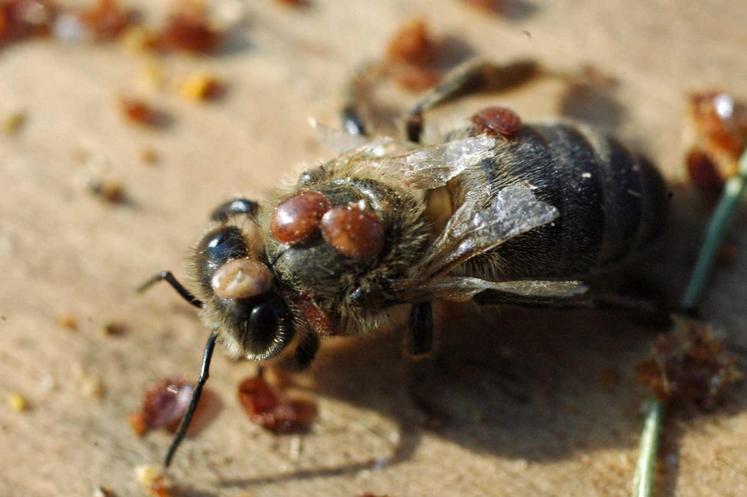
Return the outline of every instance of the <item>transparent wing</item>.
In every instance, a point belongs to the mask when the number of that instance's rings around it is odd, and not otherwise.
[[[317,141],[324,147],[341,154],[344,162],[354,165],[350,173],[362,172],[370,176],[378,176],[389,181],[398,182],[408,187],[419,189],[432,189],[442,186],[468,168],[491,156],[496,143],[495,139],[484,135],[455,140],[441,144],[422,147],[398,142],[387,136],[370,140],[363,136],[350,134],[343,130],[332,128],[320,123],[313,118],[308,121],[314,130]]]
[[[432,245],[421,263],[414,268],[411,274],[412,279],[422,281],[447,272],[456,265],[493,249],[508,240],[533,229],[551,222],[559,216],[558,210],[549,204],[537,199],[530,186],[512,185],[502,189],[493,197],[486,200],[477,195],[469,196],[450,218],[442,232]]]
[[[361,163],[361,167],[372,168],[367,172],[376,174],[390,181],[396,181],[408,187],[419,189],[433,189],[442,186],[469,168],[477,165],[494,154],[496,143],[494,139],[486,135],[481,135],[452,141],[436,145],[416,148],[400,153],[387,153],[386,149],[377,160]]]
[[[472,277],[451,277],[447,276],[429,280],[423,284],[410,288],[407,294],[407,298],[415,302],[439,299],[462,302],[470,300],[477,294],[486,290],[493,290],[527,297],[554,298],[566,299],[584,294],[589,288],[580,281],[551,281],[529,280],[494,282]]]

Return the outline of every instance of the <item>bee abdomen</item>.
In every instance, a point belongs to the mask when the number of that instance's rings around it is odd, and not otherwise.
[[[494,264],[494,267],[472,267],[478,271],[498,272],[500,277],[581,277],[624,261],[650,244],[663,232],[666,207],[666,193],[663,182],[657,171],[644,159],[635,155],[615,140],[592,129],[563,124],[524,126],[520,135],[497,153],[495,158],[484,164],[483,172],[494,188],[499,189],[513,183],[524,182],[532,185],[538,198],[556,207],[560,215],[555,221],[507,242],[490,254],[488,260],[480,259],[478,263]]]

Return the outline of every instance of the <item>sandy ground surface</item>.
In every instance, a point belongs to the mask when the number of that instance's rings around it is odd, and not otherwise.
[[[484,15],[455,1],[312,1],[309,8],[293,11],[266,0],[247,3],[248,24],[223,55],[201,59],[171,56],[162,61],[166,74],[176,78],[198,69],[212,71],[229,81],[229,92],[220,103],[189,105],[170,90],[153,91],[143,81],[145,61],[116,47],[72,46],[46,42],[24,43],[0,52],[0,116],[22,108],[29,118],[17,136],[0,136],[0,242],[2,347],[0,351],[0,496],[86,496],[99,484],[122,496],[142,495],[132,475],[135,465],[159,462],[171,437],[163,431],[135,438],[125,416],[138,408],[144,387],[165,376],[196,375],[205,332],[192,310],[165,286],[139,298],[132,289],[152,272],[169,267],[182,276],[184,258],[213,206],[236,192],[260,195],[301,164],[325,158],[306,122],[309,115],[334,124],[344,82],[357,63],[378,54],[398,24],[422,15],[458,56],[476,55],[503,60],[525,55],[566,70],[588,63],[621,79],[612,95],[579,94],[563,99],[565,88],[558,82],[542,82],[493,99],[510,105],[528,120],[565,114],[601,125],[648,152],[672,181],[682,176],[683,94],[694,89],[720,87],[746,98],[747,3],[740,1],[510,1],[510,17]],[[430,395],[444,417],[435,428],[414,405],[407,392],[397,333],[327,341],[312,371],[296,379],[296,388],[319,402],[319,418],[308,436],[275,437],[249,422],[235,399],[238,382],[255,368],[217,355],[209,387],[219,404],[215,418],[185,444],[172,470],[184,496],[354,496],[367,491],[392,496],[628,496],[636,452],[643,392],[631,373],[656,331],[617,314],[506,311],[477,316],[472,308],[442,311],[441,351]],[[743,388],[720,411],[691,418],[677,416],[667,421],[661,496],[728,496],[747,495],[747,413]],[[703,312],[733,344],[746,344],[747,314],[742,300],[747,269],[747,238],[740,236],[734,261],[714,278]],[[126,186],[132,203],[118,207],[104,205],[76,187],[81,150]],[[173,116],[173,124],[160,132],[137,129],[123,122],[114,103],[118,93],[142,95],[155,101]],[[660,286],[675,294],[685,275],[701,226],[692,223],[673,232],[676,247],[656,274]],[[32,408],[16,413],[3,400],[11,392],[22,392]],[[84,378],[100,378],[104,395],[96,400],[82,393]],[[109,321],[125,322],[129,331],[113,338],[100,330]],[[139,153],[149,146],[162,158],[154,168],[143,166]],[[77,316],[80,330],[70,333],[56,323],[64,313]],[[164,11],[165,2],[140,2],[151,15]],[[684,195],[676,201],[681,212],[700,209]]]

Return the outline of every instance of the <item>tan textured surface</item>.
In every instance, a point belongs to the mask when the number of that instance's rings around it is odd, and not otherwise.
[[[314,1],[310,9],[294,13],[267,1],[250,3],[246,43],[227,55],[205,60],[169,59],[165,65],[173,75],[204,67],[225,76],[232,83],[228,97],[221,104],[195,107],[166,92],[156,99],[176,117],[172,128],[159,132],[138,131],[122,123],[112,103],[117,92],[148,92],[140,81],[143,62],[114,48],[28,43],[0,52],[0,115],[19,108],[28,110],[28,123],[17,137],[0,136],[0,265],[3,275],[0,291],[0,396],[16,390],[28,397],[33,410],[22,414],[0,407],[0,496],[86,496],[94,485],[108,486],[119,496],[140,495],[132,475],[134,465],[159,461],[170,437],[161,431],[137,440],[124,419],[138,406],[143,386],[168,374],[195,375],[205,333],[190,308],[164,287],[140,299],[131,289],[154,270],[172,268],[182,275],[183,257],[213,205],[237,192],[263,192],[300,162],[322,158],[305,120],[310,115],[333,123],[341,86],[354,64],[378,52],[400,21],[423,14],[437,33],[461,39],[477,54],[497,58],[531,56],[564,68],[590,62],[623,80],[617,96],[624,114],[613,120],[605,118],[606,103],[580,98],[572,112],[597,118],[652,154],[671,178],[680,174],[683,91],[717,85],[746,97],[747,3],[738,0],[690,2],[635,0],[542,2],[510,2],[520,14],[514,21],[482,15],[454,1]],[[444,427],[429,431],[406,393],[396,337],[381,336],[328,343],[312,373],[301,379],[320,402],[321,417],[292,459],[293,438],[275,438],[249,423],[234,399],[239,379],[253,372],[253,366],[216,357],[210,387],[223,401],[219,416],[177,458],[173,474],[192,496],[352,496],[366,491],[393,496],[627,496],[636,450],[641,392],[632,382],[631,369],[652,334],[623,319],[601,313],[531,313],[511,311],[478,319],[467,313],[444,316],[444,364],[431,394],[448,416]],[[671,424],[664,495],[703,497],[747,495],[746,415],[743,389],[723,412]],[[716,278],[705,311],[737,343],[747,328],[743,298],[747,264],[747,241],[743,236],[735,262]],[[85,149],[124,182],[135,203],[131,207],[107,208],[74,187],[74,150]],[[557,115],[560,86],[544,83],[504,97],[526,119]],[[105,395],[99,402],[81,397],[76,371],[81,369],[103,380]],[[111,319],[125,320],[131,330],[122,337],[104,337],[100,326]],[[163,158],[152,170],[140,165],[139,150],[152,145]],[[63,312],[77,315],[82,329],[70,334],[55,323]],[[618,370],[622,380],[610,391],[600,379],[607,368]],[[663,280],[681,282],[684,257],[674,261]],[[697,229],[676,232],[683,242],[698,237]]]

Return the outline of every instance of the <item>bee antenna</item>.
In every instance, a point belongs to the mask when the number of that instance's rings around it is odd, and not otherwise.
[[[169,467],[178,448],[185,437],[195,411],[201,396],[204,385],[209,377],[209,370],[218,334],[216,331],[212,331],[208,339],[204,348],[200,374],[194,389],[192,397],[189,406],[169,447],[164,462],[164,467]]]

